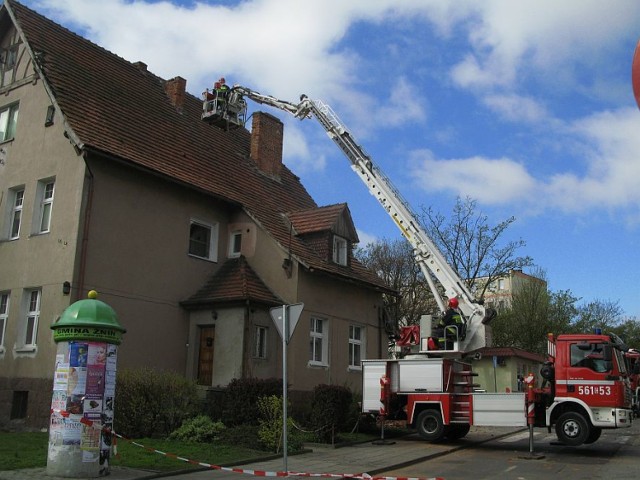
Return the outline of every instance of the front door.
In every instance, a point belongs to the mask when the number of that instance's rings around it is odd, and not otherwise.
[[[211,386],[212,383],[213,366],[215,327],[213,326],[200,327],[199,353],[198,358],[198,384],[201,385]]]

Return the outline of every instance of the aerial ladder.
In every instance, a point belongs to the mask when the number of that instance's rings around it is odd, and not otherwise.
[[[227,130],[243,126],[246,120],[246,97],[257,103],[280,109],[301,120],[314,117],[351,163],[351,167],[394,222],[404,237],[412,246],[415,259],[421,270],[437,303],[441,313],[447,309],[446,299],[457,298],[459,312],[464,320],[462,328],[456,328],[454,341],[436,349],[429,340],[432,336],[432,319],[430,315],[423,316],[420,323],[419,336],[416,340],[418,354],[457,355],[490,345],[489,323],[495,315],[495,311],[476,300],[468,287],[446,260],[420,223],[413,211],[389,179],[359,144],[349,130],[327,104],[319,100],[312,100],[303,94],[297,104],[259,93],[244,86],[235,85],[226,92],[225,98],[208,90],[203,93],[203,107],[202,120]],[[436,285],[434,277],[444,289],[444,296]]]

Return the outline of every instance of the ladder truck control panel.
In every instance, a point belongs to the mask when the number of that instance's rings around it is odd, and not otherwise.
[[[446,260],[420,223],[417,217],[388,178],[359,144],[351,132],[339,119],[330,106],[319,100],[313,100],[302,94],[298,103],[281,100],[269,95],[265,95],[243,86],[236,85],[230,88],[224,85],[224,79],[220,79],[213,90],[206,90],[203,94],[203,107],[202,120],[224,129],[233,129],[243,126],[246,120],[247,98],[257,103],[280,109],[299,119],[315,118],[349,161],[353,170],[384,209],[413,248],[415,260],[419,266],[442,313],[446,310],[447,299],[457,299],[458,310],[463,320],[461,325],[450,327],[453,331],[453,340],[434,348],[434,342],[429,340],[432,336],[432,319],[430,315],[423,316],[415,343],[419,354],[459,355],[465,352],[488,346],[489,323],[496,313],[475,299],[468,287]],[[434,279],[439,283],[444,291],[443,296]]]

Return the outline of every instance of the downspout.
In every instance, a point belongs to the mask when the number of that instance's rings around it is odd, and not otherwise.
[[[83,295],[86,270],[87,255],[89,238],[89,230],[92,211],[92,207],[94,188],[94,175],[87,160],[87,154],[86,150],[83,150],[82,155],[88,174],[86,177],[88,181],[87,188],[87,197],[83,221],[81,246],[79,272],[78,273],[78,286],[75,294],[76,298],[81,298]]]

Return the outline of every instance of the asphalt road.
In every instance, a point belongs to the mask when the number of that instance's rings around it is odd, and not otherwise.
[[[604,479],[611,480],[640,479],[640,419],[631,428],[607,431],[603,431],[601,438],[595,443],[578,447],[568,447],[558,443],[555,434],[542,429],[535,429],[533,455],[530,451],[529,432],[523,431],[485,441],[404,467],[378,473],[378,475],[396,477],[424,477],[427,472],[437,472],[437,476],[449,480],[471,479],[475,480],[494,479],[532,480],[545,479],[580,480]]]

